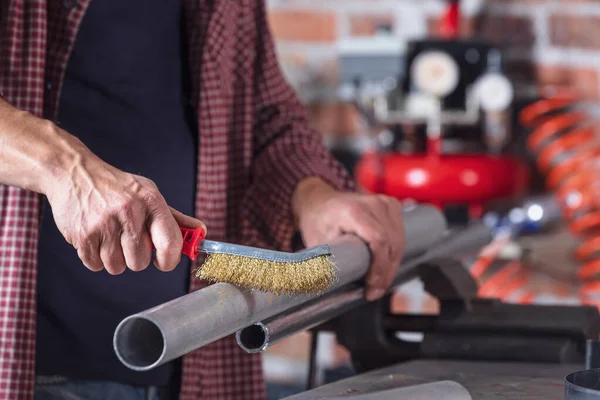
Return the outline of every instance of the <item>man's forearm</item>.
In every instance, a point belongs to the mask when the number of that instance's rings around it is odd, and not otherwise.
[[[0,98],[0,184],[13,186],[45,194],[47,190],[77,159],[83,153],[87,153],[85,146],[76,138],[58,127],[50,121],[38,118],[27,112],[16,109]]]

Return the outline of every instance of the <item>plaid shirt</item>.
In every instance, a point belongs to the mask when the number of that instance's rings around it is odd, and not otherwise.
[[[349,182],[345,173],[324,148],[319,134],[310,128],[305,111],[280,71],[267,21],[264,0],[184,0],[185,27],[189,45],[192,98],[198,117],[199,135],[196,215],[207,224],[212,239],[290,250],[294,231],[291,214],[290,199],[296,184],[306,176],[319,176],[337,188],[346,188]],[[0,0],[0,90],[8,102],[35,115],[52,120],[56,117],[62,80],[76,34],[90,0]],[[32,400],[34,383],[37,248],[40,208],[40,195],[0,184],[0,399]],[[231,338],[226,338],[184,356],[181,399],[264,399],[265,393],[259,356],[243,354]],[[199,289],[204,283],[193,279],[190,290]]]

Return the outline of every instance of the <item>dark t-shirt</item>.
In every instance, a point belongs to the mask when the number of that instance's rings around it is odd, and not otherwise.
[[[125,171],[150,178],[156,183],[169,205],[187,214],[193,215],[196,165],[196,131],[186,94],[187,67],[180,0],[93,0],[81,25],[68,65],[60,100],[58,123],[62,128],[81,139],[93,152],[110,164]],[[178,368],[172,363],[148,372],[135,372],[124,367],[117,359],[112,347],[113,332],[120,320],[127,316],[183,295],[187,292],[190,273],[189,261],[184,255],[180,264],[173,272],[165,273],[159,271],[152,265],[142,272],[135,273],[128,270],[123,275],[111,276],[105,271],[97,273],[87,270],[57,229],[49,207],[45,203],[41,229],[39,255],[36,374],[41,375],[58,375],[76,379],[111,380],[144,385],[166,385],[177,377]]]

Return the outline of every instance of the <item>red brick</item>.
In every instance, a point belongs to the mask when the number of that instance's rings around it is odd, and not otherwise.
[[[526,82],[528,83],[535,82],[536,78],[536,74],[535,67],[530,61],[510,61],[505,64],[505,72],[508,76],[513,82]]]
[[[536,84],[541,88],[556,87],[571,90],[581,95],[583,100],[595,100],[600,98],[599,87],[600,78],[597,70],[591,67],[575,67],[544,65],[534,65],[530,62],[522,61],[518,62],[514,61],[506,64],[506,72],[510,79],[517,84],[522,83],[532,83]]]
[[[394,26],[394,19],[392,15],[354,15],[350,17],[350,36],[372,36],[378,33],[379,30],[383,29],[387,31],[393,32]]]
[[[497,45],[505,47],[530,48],[535,43],[535,38],[532,20],[528,17],[521,16],[493,15],[485,14],[477,23],[477,35]]]
[[[542,66],[535,67],[535,75],[537,83],[542,87],[553,86],[570,89],[581,95],[583,100],[596,100],[600,99],[599,86],[600,80],[598,70],[590,67],[575,67],[553,66]]]
[[[357,133],[359,126],[359,114],[351,103],[320,103],[308,105],[311,121],[314,127],[328,137],[350,137]]]
[[[331,42],[336,40],[337,36],[336,19],[336,15],[332,13],[303,11],[280,11],[270,11],[269,16],[270,25],[274,35],[278,40],[293,41],[316,42]]]
[[[580,48],[597,50],[600,49],[600,17],[596,16],[585,16],[567,15],[553,14],[550,19],[551,42],[554,46]]]
[[[553,1],[549,0],[488,0],[489,3],[498,4],[535,4],[546,3],[550,3]]]

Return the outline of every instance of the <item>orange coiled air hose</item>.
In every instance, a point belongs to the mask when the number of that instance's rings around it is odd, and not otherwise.
[[[520,123],[533,131],[527,141],[527,147],[535,155],[537,166],[545,176],[547,188],[555,192],[569,230],[582,240],[574,255],[580,265],[577,271],[577,276],[582,282],[580,293],[584,302],[589,303],[591,295],[600,292],[600,276],[600,141],[593,118],[587,112],[577,107],[581,102],[577,96],[566,91],[535,102],[521,111],[519,115]]]

